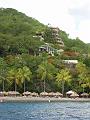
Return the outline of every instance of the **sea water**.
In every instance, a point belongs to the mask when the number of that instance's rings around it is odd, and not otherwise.
[[[90,102],[9,102],[7,103],[0,103],[0,120],[90,120]]]

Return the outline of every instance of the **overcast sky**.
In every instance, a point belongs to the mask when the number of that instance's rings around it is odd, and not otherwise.
[[[72,38],[74,38],[78,37],[83,41],[86,43],[90,43],[90,0],[0,0],[0,7],[7,8],[12,8],[16,9],[21,12],[25,13],[25,14],[38,20],[46,25],[49,23],[50,24],[53,26],[58,27],[62,30],[66,31],[70,36]]]

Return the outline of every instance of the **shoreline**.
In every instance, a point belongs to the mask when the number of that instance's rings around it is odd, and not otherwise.
[[[90,102],[90,98],[63,98],[59,97],[61,98],[57,98],[51,97],[53,98],[47,97],[42,98],[44,97],[0,97],[0,102]]]

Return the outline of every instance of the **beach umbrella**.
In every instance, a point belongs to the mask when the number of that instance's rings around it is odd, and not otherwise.
[[[74,93],[75,92],[71,90],[67,92],[66,91],[66,95],[70,95]]]
[[[0,91],[0,96],[6,96],[7,94],[8,93],[4,91]]]
[[[61,92],[56,92],[55,95],[57,97],[63,97],[63,94],[59,93]]]
[[[73,98],[79,97],[79,95],[75,92],[71,94],[70,97]]]
[[[87,93],[83,93],[82,92],[81,97],[88,97],[90,95]]]
[[[71,97],[69,96],[75,93],[75,92],[71,90],[67,92],[66,91],[66,96],[69,97]]]
[[[19,92],[15,91],[10,91],[6,93],[9,95],[7,96],[19,96],[21,94]]]
[[[30,94],[34,97],[38,97],[38,93],[34,92]]]
[[[62,97],[63,95],[59,92],[53,93],[55,92],[51,92],[47,94],[49,95],[47,96],[52,97]]]
[[[31,92],[27,91],[22,94],[25,96],[30,96],[31,94]]]
[[[49,93],[48,94],[49,97],[54,97],[55,95],[55,93],[53,92],[51,92]]]
[[[41,96],[43,97],[48,96],[48,93],[46,92],[41,92],[40,95]]]

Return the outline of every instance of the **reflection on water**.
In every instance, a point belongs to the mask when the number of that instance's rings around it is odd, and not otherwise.
[[[30,102],[26,103],[0,103],[0,120],[90,120],[90,102],[53,102],[49,103],[45,102],[46,103],[35,102],[37,103],[33,102],[28,103]]]

